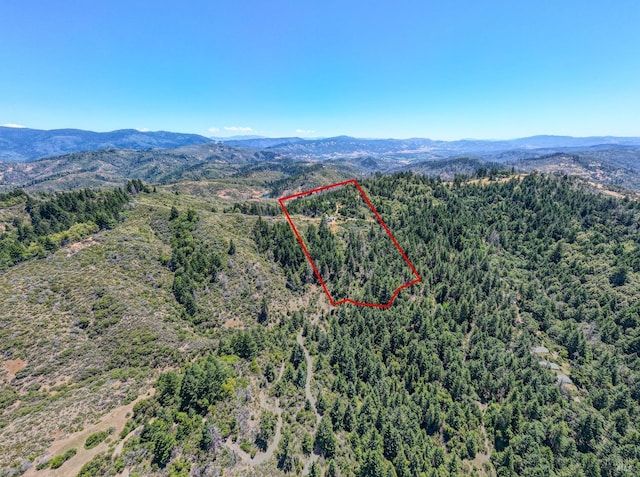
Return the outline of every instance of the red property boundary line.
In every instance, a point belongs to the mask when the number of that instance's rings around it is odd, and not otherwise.
[[[385,309],[390,307],[398,295],[400,291],[421,281],[421,277],[373,205],[363,190],[355,179],[351,179],[345,181],[279,198],[278,200],[289,223],[312,268],[330,302],[334,306],[349,303],[360,306],[372,307]],[[397,249],[416,277],[417,278],[400,286],[396,289],[390,300],[386,303],[373,303],[359,302],[350,298],[346,298],[339,301],[334,301],[326,285],[307,248],[289,214],[285,205],[285,201],[333,188],[343,186],[348,184],[353,184],[367,204],[375,216],[378,222],[383,228]]]

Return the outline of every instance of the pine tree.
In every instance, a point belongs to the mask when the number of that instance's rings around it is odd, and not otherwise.
[[[324,457],[331,458],[335,455],[336,447],[336,440],[330,418],[327,417],[323,417],[320,422],[316,435],[315,443]]]
[[[312,477],[321,477],[321,473],[320,468],[315,461],[313,463],[310,469],[309,476]]]
[[[365,456],[364,464],[362,465],[360,473],[360,477],[385,477],[385,469],[384,460],[382,456],[378,450],[369,450]]]
[[[332,458],[329,462],[328,469],[327,467],[326,477],[339,477],[339,474],[337,466],[334,460]]]
[[[289,472],[293,470],[294,466],[294,457],[295,451],[294,444],[291,432],[285,431],[282,436],[279,447],[279,449],[276,455],[278,460],[278,467],[285,472]]]
[[[261,305],[260,311],[258,315],[258,321],[261,325],[267,322],[269,317],[268,307],[268,303],[266,297],[263,296],[262,300]]]

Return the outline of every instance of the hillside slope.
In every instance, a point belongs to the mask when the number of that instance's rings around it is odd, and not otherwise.
[[[424,278],[422,283],[403,291],[389,310],[365,309],[348,305],[330,309],[274,199],[262,199],[270,188],[250,177],[176,183],[134,196],[121,224],[41,258],[22,262],[0,273],[0,315],[3,352],[2,416],[0,468],[27,469],[31,464],[30,475],[46,475],[55,459],[75,447],[77,451],[59,470],[84,467],[82,475],[113,475],[124,470],[141,475],[278,475],[307,472],[349,476],[380,475],[626,475],[640,472],[639,406],[640,392],[640,269],[639,202],[594,194],[575,179],[534,174],[480,181],[447,183],[404,172],[361,181],[362,186]],[[84,449],[84,429],[141,395],[121,433],[110,435],[94,456]],[[364,254],[365,267],[382,270],[388,260],[384,254]],[[1,216],[9,230],[19,207],[13,199]],[[384,290],[393,277],[376,273],[371,291]],[[330,249],[320,250],[319,262],[332,257]],[[338,277],[351,277],[347,261]]]
[[[12,189],[17,187],[34,190],[60,190],[81,187],[115,187],[130,179],[140,179],[147,182],[164,183],[185,179],[215,178],[229,176],[248,164],[272,158],[272,155],[267,155],[251,150],[210,143],[201,145],[184,147],[165,151],[139,151],[116,149],[82,152],[26,163],[0,163],[0,190]]]
[[[28,260],[0,272],[0,309],[2,360],[0,392],[2,409],[0,475],[10,468],[18,468],[37,457],[52,458],[45,452],[50,443],[74,435],[112,410],[146,393],[158,371],[176,366],[215,348],[226,327],[242,326],[244,319],[256,320],[261,296],[267,296],[273,308],[284,308],[290,299],[279,273],[254,251],[250,233],[255,218],[234,212],[224,213],[223,209],[236,202],[220,199],[228,189],[208,187],[206,197],[165,192],[138,194],[121,224],[80,241],[70,243],[43,259]],[[170,208],[175,205],[182,211],[194,210],[198,217],[197,236],[222,257],[222,267],[215,283],[198,293],[199,306],[209,313],[200,315],[198,328],[177,301],[172,290],[174,274],[168,261],[172,255],[172,235],[169,226]],[[253,191],[238,189],[239,204],[252,197]],[[232,239],[236,250],[232,257],[226,254]],[[14,206],[10,216],[19,210]],[[212,205],[220,212],[212,213]]]

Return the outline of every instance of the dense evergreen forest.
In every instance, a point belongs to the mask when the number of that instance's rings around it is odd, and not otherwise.
[[[0,207],[10,208],[18,206],[21,210],[0,231],[0,270],[27,259],[36,257],[40,258],[68,243],[82,239],[102,229],[113,227],[119,220],[123,205],[129,201],[131,194],[145,189],[141,181],[137,180],[127,183],[127,192],[120,189],[98,192],[89,189],[45,195],[39,198],[27,194],[20,190],[0,195]]]
[[[190,209],[184,214],[180,215],[177,209],[173,207],[169,218],[172,235],[172,254],[170,266],[174,271],[173,291],[177,301],[184,306],[185,311],[188,316],[193,317],[197,311],[195,296],[196,290],[209,282],[213,282],[222,265],[219,255],[200,241],[194,238],[193,234],[198,218],[196,213]]]
[[[383,477],[471,475],[605,477],[640,476],[640,202],[592,193],[576,178],[535,174],[480,180],[460,176],[452,183],[408,173],[372,177],[360,183],[424,280],[401,292],[391,308],[382,310],[348,305],[331,308],[312,303],[296,308],[278,307],[265,297],[257,304],[254,320],[236,328],[211,329],[204,290],[224,289],[224,276],[237,252],[234,240],[224,246],[202,233],[199,214],[178,204],[163,217],[172,253],[162,263],[173,272],[172,293],[194,330],[215,338],[215,346],[204,347],[176,368],[159,375],[153,398],[139,400],[120,437],[128,436],[119,458],[101,452],[78,475],[114,475],[126,467],[145,475],[198,476],[228,474],[231,468],[247,469],[264,454],[274,465],[265,474]],[[364,288],[368,297],[384,295],[393,267],[389,254],[377,252],[375,239],[366,243],[369,224],[365,222],[362,236],[352,228],[356,221],[323,220],[332,209],[357,218],[360,210],[348,210],[348,191],[310,198],[294,206],[294,212],[312,217],[303,231],[320,263],[345,291],[361,274],[360,265],[380,277]],[[252,223],[244,245],[265,258],[295,297],[306,298],[319,287],[287,222],[273,211],[272,206],[237,205],[222,212]],[[363,250],[354,262],[353,247]]]
[[[293,217],[293,221],[325,284],[335,302],[347,298],[360,302],[383,305],[388,303],[397,288],[417,278],[370,207],[352,183],[308,196],[294,199],[286,203],[287,210]],[[257,224],[255,231],[257,243],[263,246],[278,234],[276,228],[269,229]],[[290,269],[289,261],[299,267],[297,257],[287,253],[278,256],[279,261],[283,261],[284,266]],[[309,281],[303,270],[302,280]]]
[[[404,299],[385,314],[348,306],[336,309],[328,327],[313,327],[309,337],[318,345],[318,368],[330,370],[324,383],[335,413],[332,420],[335,430],[349,432],[351,445],[364,475],[383,475],[392,465],[398,475],[416,475],[442,466],[455,473],[464,459],[473,459],[482,443],[479,436],[487,433],[495,450],[491,459],[499,475],[545,475],[582,472],[586,475],[625,475],[625,469],[638,469],[638,401],[640,394],[637,282],[629,284],[629,272],[639,272],[639,204],[588,194],[569,177],[547,178],[533,174],[522,179],[487,185],[457,183],[454,188],[414,175],[386,177],[366,183],[377,207],[412,255],[425,277],[424,289],[405,291]],[[558,383],[560,378],[542,367],[529,350],[543,342],[551,343],[569,368],[576,387]],[[354,429],[343,429],[346,408],[361,409]],[[415,292],[421,295],[420,302],[409,299]]]

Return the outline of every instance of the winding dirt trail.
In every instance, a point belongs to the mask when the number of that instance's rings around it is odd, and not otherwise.
[[[265,392],[261,391],[259,395],[260,407],[274,412],[277,416],[277,421],[274,439],[265,452],[256,454],[253,458],[239,446],[238,442],[232,442],[230,437],[226,440],[226,446],[231,449],[243,465],[251,467],[260,465],[268,461],[273,457],[282,437],[282,409],[278,398],[274,405],[269,405]],[[311,391],[311,382],[313,375],[313,363],[310,355],[304,344],[303,331],[301,328],[296,337],[297,343],[302,347],[304,354],[307,367],[307,371],[305,383],[305,396],[314,412],[316,417],[315,428],[320,424],[321,417],[316,408],[316,399]],[[307,460],[303,469],[302,475],[308,475],[312,465],[318,460],[319,455],[314,452]],[[285,369],[285,363],[283,362],[279,371],[278,380],[281,379]]]
[[[131,438],[135,435],[141,432],[144,426],[142,425],[134,429],[121,440],[119,441],[114,450],[112,455],[114,458],[120,456],[123,450],[125,443]]]
[[[303,329],[300,330],[296,338],[297,343],[302,347],[305,357],[307,367],[307,371],[305,385],[305,394],[306,398],[310,403],[313,410],[316,416],[316,429],[321,421],[321,417],[316,408],[316,400],[311,391],[311,381],[313,373],[313,365],[311,357],[307,349],[304,345],[303,334]],[[319,455],[313,452],[305,464],[302,475],[308,475],[312,464],[318,460]]]
[[[73,433],[62,439],[54,441],[46,451],[49,458],[59,455],[72,448],[77,448],[77,454],[66,462],[59,468],[54,470],[49,468],[38,471],[35,465],[28,469],[23,476],[28,477],[46,476],[55,477],[64,477],[76,475],[85,464],[98,454],[108,450],[110,439],[116,439],[122,430],[136,403],[143,399],[152,397],[155,391],[152,387],[148,392],[127,405],[118,407],[103,416],[97,424],[88,425],[81,431]],[[113,437],[88,450],[83,447],[88,436],[98,431],[104,431],[113,426],[115,430]]]
[[[311,386],[310,386],[313,373],[313,365],[311,357],[307,349],[304,345],[303,334],[303,330],[301,329],[298,334],[296,340],[298,344],[302,347],[305,357],[307,367],[307,371],[305,385],[305,395],[316,415],[316,425],[320,424],[321,417],[316,408],[316,400],[311,391]]]
[[[279,399],[277,398],[274,406],[269,405],[266,394],[262,390],[259,394],[260,407],[274,412],[277,416],[277,420],[274,438],[272,442],[264,453],[257,453],[253,458],[241,448],[237,442],[232,442],[230,437],[226,442],[227,447],[231,449],[244,465],[249,466],[257,466],[262,464],[272,458],[280,442],[282,436],[281,434],[283,422],[282,419],[282,410]],[[285,366],[283,361],[279,372],[278,381],[283,376]]]

